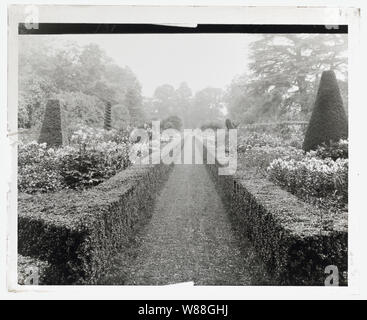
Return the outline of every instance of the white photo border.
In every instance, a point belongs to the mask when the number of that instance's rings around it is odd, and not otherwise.
[[[318,298],[334,298],[359,295],[360,291],[360,268],[359,253],[362,249],[359,230],[359,221],[364,213],[361,209],[360,198],[362,194],[358,168],[363,165],[362,154],[358,149],[361,144],[360,129],[364,126],[359,117],[367,111],[362,110],[360,92],[361,75],[360,64],[360,25],[360,12],[357,8],[305,7],[234,7],[181,6],[99,6],[97,10],[91,6],[53,5],[37,5],[39,16],[39,22],[60,23],[142,23],[188,25],[200,23],[207,24],[295,24],[348,25],[348,52],[350,147],[349,191],[348,262],[348,287],[335,287],[231,286],[194,286],[182,284],[166,286],[21,286],[17,284],[17,188],[17,116],[18,94],[18,23],[24,22],[27,5],[10,5],[8,9],[8,44],[7,107],[8,115],[7,130],[9,147],[11,151],[11,175],[9,183],[7,222],[7,290],[25,298],[38,292],[40,297],[55,298],[65,297],[72,298],[132,299],[257,299],[285,298],[296,299],[301,297]]]

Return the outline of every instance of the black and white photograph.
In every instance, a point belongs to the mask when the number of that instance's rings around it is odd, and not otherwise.
[[[314,15],[306,11],[294,11],[297,16],[305,13],[305,21],[277,23],[267,20],[270,8],[257,9],[256,14],[264,19],[242,19],[228,8],[226,19],[205,20],[213,10],[193,9],[192,19],[186,19],[192,12],[159,23],[154,13],[166,16],[174,9],[155,8],[143,22],[138,6],[125,13],[124,18],[117,18],[124,6],[96,8],[91,19],[83,18],[84,7],[23,5],[8,7],[12,28],[9,36],[8,129],[8,136],[12,150],[12,181],[10,185],[8,266],[13,290],[43,288],[96,286],[105,288],[158,286],[184,288],[207,287],[213,290],[230,287],[262,288],[271,287],[297,288],[310,287],[323,291],[330,287],[352,288],[350,278],[357,275],[351,236],[358,219],[350,214],[350,153],[351,113],[356,117],[358,99],[350,99],[358,74],[352,70],[356,36],[352,25],[358,11],[352,8],[317,23]],[[196,12],[205,18],[195,20]],[[228,309],[217,309],[224,315]]]

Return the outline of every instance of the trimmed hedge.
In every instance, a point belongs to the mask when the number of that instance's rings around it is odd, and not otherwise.
[[[52,99],[47,101],[44,117],[40,134],[38,142],[41,143],[46,143],[48,147],[57,147],[63,144],[62,130],[61,121],[61,113],[59,100],[55,99]]]
[[[233,214],[247,236],[254,246],[259,256],[267,266],[269,272],[280,285],[323,285],[326,277],[324,273],[325,267],[329,265],[336,265],[340,273],[339,283],[345,285],[347,281],[344,276],[348,266],[348,247],[347,216],[327,217],[320,211],[264,178],[256,177],[250,170],[239,171],[233,176],[218,176],[218,168],[221,164],[217,160],[216,164],[206,165],[217,185],[225,203],[231,214]]]
[[[335,74],[332,70],[322,72],[322,74],[314,107],[306,132],[303,147],[304,151],[316,150],[318,146],[325,144],[329,145],[332,141],[336,142],[342,139],[348,138],[348,120],[343,105],[342,99]]]
[[[112,107],[110,102],[107,102],[105,108],[104,128],[106,130],[111,130],[112,126],[112,124],[111,126],[112,121],[111,117]]]
[[[116,255],[128,247],[134,235],[134,231],[139,222],[149,215],[157,192],[165,179],[167,178],[172,166],[160,164],[156,165],[133,166],[119,173],[107,181],[92,189],[85,191],[63,191],[55,193],[30,195],[20,194],[18,201],[18,254],[29,256],[49,262],[53,268],[54,279],[46,281],[47,284],[99,284],[111,266],[111,262]]]

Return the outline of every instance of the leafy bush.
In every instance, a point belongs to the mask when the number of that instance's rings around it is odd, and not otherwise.
[[[177,116],[169,116],[162,121],[161,125],[161,129],[163,130],[172,128],[173,129],[179,130],[181,129],[183,124],[181,118],[180,118]]]
[[[240,136],[239,142],[237,147],[238,151],[243,153],[252,148],[257,147],[257,148],[267,146],[272,147],[285,146],[284,141],[280,138],[274,135],[263,133],[252,132],[251,134],[243,136]]]
[[[314,153],[316,157],[323,158],[321,159],[330,158],[336,161],[338,158],[347,159],[348,157],[348,140],[347,140],[342,139],[337,142],[332,142],[328,145],[324,144],[318,147]]]
[[[128,148],[124,145],[119,145],[114,142],[106,142],[92,146],[85,146],[84,148],[66,147],[59,151],[57,155],[60,162],[60,173],[66,185],[71,188],[85,187],[97,185],[115,174],[120,170],[124,169],[129,165],[128,156]]]
[[[287,160],[292,159],[302,159],[304,156],[303,150],[292,147],[288,147],[280,146],[272,147],[267,145],[260,147],[261,146],[248,147],[247,151],[238,155],[239,163],[238,162],[239,168],[244,168],[246,169],[251,168],[255,168],[257,173],[263,176],[267,176],[267,169],[271,162],[276,159],[283,159]]]
[[[278,159],[273,161],[268,168],[269,178],[277,184],[285,188],[290,192],[306,199],[310,197],[316,199],[325,198],[333,200],[342,208],[346,206],[348,201],[348,159],[338,159],[335,161],[329,158],[323,159],[316,158],[311,156],[307,156],[302,160],[289,159],[291,160]]]
[[[56,150],[47,148],[46,144],[38,144],[34,142],[19,146],[19,163],[18,186],[20,191],[28,193],[56,191],[65,188],[80,188],[93,186],[100,183],[114,175],[120,170],[125,169],[130,165],[129,156],[130,145],[126,132],[118,132],[114,130],[107,131],[102,129],[95,129],[84,127],[74,133],[71,139],[71,144],[62,148]]]
[[[223,124],[219,123],[221,122],[215,121],[207,121],[209,122],[205,122],[202,126],[201,124],[201,128],[202,130],[211,129],[215,130],[223,128]]]
[[[37,192],[47,192],[60,190],[66,186],[59,171],[60,164],[56,149],[51,148],[47,148],[46,143],[39,144],[35,141],[28,144],[20,144],[18,148],[18,187],[19,191],[32,193]]]

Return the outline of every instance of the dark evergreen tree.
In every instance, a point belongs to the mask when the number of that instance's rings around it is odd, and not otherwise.
[[[330,70],[331,71],[324,71],[322,74],[318,91],[314,107],[306,133],[303,145],[303,149],[306,151],[314,150],[320,145],[324,144],[328,145],[333,141],[337,141],[348,136],[348,123],[336,77],[334,72]]]
[[[48,147],[56,147],[61,146],[63,142],[62,135],[61,118],[61,114],[59,100],[53,99],[47,101],[44,118],[38,143],[46,143]]]
[[[111,111],[112,107],[110,102],[106,102],[105,113],[104,129],[107,130],[111,130],[112,127],[111,122]]]

